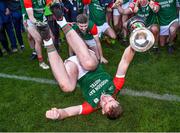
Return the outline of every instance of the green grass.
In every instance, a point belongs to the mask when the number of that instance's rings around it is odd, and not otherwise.
[[[124,114],[120,119],[113,121],[108,119],[102,115],[100,110],[87,116],[79,116],[70,118],[60,121],[53,121],[45,119],[45,112],[52,107],[65,107],[80,104],[84,101],[78,88],[73,93],[63,93],[57,85],[50,85],[32,82],[33,81],[23,81],[11,79],[0,78],[0,131],[44,131],[88,131],[110,131],[108,132],[117,131],[159,131],[166,132],[173,131],[177,132],[180,131],[180,103],[173,101],[162,101],[148,98],[138,97],[133,97],[124,95],[120,95],[118,99],[122,105],[124,110]],[[159,94],[163,94],[168,93],[180,96],[180,50],[180,38],[177,39],[176,46],[176,52],[172,55],[168,55],[165,47],[161,48],[161,52],[158,56],[151,52],[143,53],[137,53],[127,73],[126,82],[123,88],[129,88],[138,91],[148,91]],[[50,79],[54,79],[51,70],[42,70],[38,65],[38,61],[30,61],[29,57],[31,53],[26,39],[26,35],[24,35],[24,39],[26,46],[24,53],[17,53],[10,56],[5,55],[3,58],[0,58],[0,73],[12,74],[22,76],[34,77]],[[108,58],[109,64],[104,66],[109,73],[113,76],[115,73],[120,59],[125,48],[116,42],[116,44],[110,45],[103,44],[104,55]],[[67,56],[67,45],[63,43],[60,55],[65,59]],[[45,59],[48,57],[44,51]]]

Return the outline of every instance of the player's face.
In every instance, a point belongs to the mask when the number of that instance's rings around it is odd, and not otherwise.
[[[79,23],[77,24],[81,32],[85,33],[88,27],[88,23],[83,23],[85,24],[81,23]]]
[[[111,107],[117,107],[119,103],[110,95],[102,95],[101,97],[100,104],[102,108],[102,112],[103,114],[107,114],[109,111]]]

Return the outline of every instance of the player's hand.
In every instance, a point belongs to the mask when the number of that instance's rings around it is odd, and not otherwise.
[[[100,58],[100,62],[106,64],[108,63],[108,59],[107,61],[103,56]]]
[[[138,12],[139,8],[136,6],[135,5],[133,12],[136,13]]]
[[[152,0],[149,2],[150,9],[151,8],[156,14],[158,12],[160,7],[158,2],[156,2]]]
[[[57,108],[53,108],[50,110],[46,111],[46,118],[50,119],[55,120],[59,118],[60,114]]]

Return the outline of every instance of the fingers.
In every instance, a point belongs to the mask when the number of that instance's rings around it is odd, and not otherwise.
[[[101,57],[101,63],[107,64],[109,62],[103,57]]]
[[[50,110],[46,111],[46,118],[54,120],[58,119],[60,114],[59,113],[58,109],[57,108],[53,108]]]

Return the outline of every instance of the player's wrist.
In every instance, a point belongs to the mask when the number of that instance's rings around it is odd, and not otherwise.
[[[67,26],[67,22],[65,18],[63,17],[64,18],[60,21],[57,21],[57,23],[62,29],[66,24]]]

